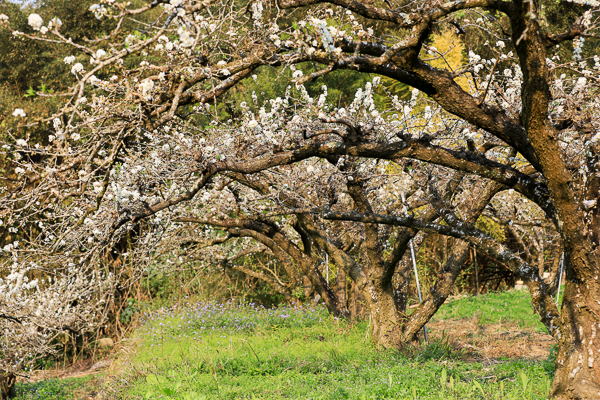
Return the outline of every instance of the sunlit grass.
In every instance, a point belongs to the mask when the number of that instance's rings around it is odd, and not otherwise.
[[[498,362],[465,362],[462,353],[443,341],[433,339],[430,344],[419,349],[390,350],[384,351],[373,346],[367,334],[367,323],[353,323],[332,318],[320,307],[289,307],[271,310],[249,305],[225,304],[201,304],[179,310],[171,309],[148,316],[147,321],[137,332],[139,346],[134,354],[121,360],[122,365],[107,389],[113,397],[131,399],[236,399],[240,398],[289,399],[398,399],[541,399],[546,398],[551,380],[547,363],[518,360]],[[468,317],[475,307],[481,310],[480,320],[494,322],[517,309],[525,311],[528,307],[525,296],[518,293],[510,293],[505,296],[497,295],[461,300],[443,307],[441,319]]]
[[[525,290],[521,291],[512,290],[504,292],[494,292],[476,296],[469,296],[449,301],[443,305],[432,320],[458,320],[468,318],[477,318],[480,324],[495,324],[509,322],[513,322],[522,328],[529,328],[546,332],[544,325],[540,321],[539,316],[534,314],[529,292]]]

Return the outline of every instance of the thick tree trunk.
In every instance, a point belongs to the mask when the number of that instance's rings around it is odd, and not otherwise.
[[[540,5],[538,1],[514,0],[512,4],[515,10],[510,16],[514,44],[519,58],[523,76],[521,120],[533,147],[549,190],[556,213],[553,217],[570,259],[558,331],[554,333],[558,343],[558,352],[555,377],[551,394],[555,399],[600,399],[600,342],[596,331],[600,329],[600,264],[597,244],[594,240],[593,224],[589,223],[582,202],[572,184],[578,180],[570,171],[558,139],[558,132],[548,117],[549,104],[552,99],[549,84],[549,71],[546,63],[547,51],[539,21],[531,17],[532,13],[539,14]]]
[[[401,317],[397,310],[394,289],[389,271],[383,257],[383,250],[379,230],[377,224],[364,224],[365,238],[363,245],[366,251],[366,258],[363,269],[363,279],[358,286],[366,300],[370,315],[372,340],[377,344],[385,348],[397,345],[400,337]],[[355,180],[348,183],[348,192],[354,201],[356,209],[362,212],[373,212],[371,205],[368,200],[362,184]]]
[[[0,400],[7,400],[16,397],[16,389],[15,385],[16,381],[16,376],[13,374],[8,374],[4,373],[0,375]]]
[[[370,313],[371,336],[374,343],[385,348],[393,347],[399,344],[401,329],[401,318],[396,307],[392,284],[387,287],[383,287],[378,281],[372,281],[371,284],[363,288],[362,292],[367,301],[367,306]]]
[[[600,335],[600,294],[599,271],[600,255],[598,250],[600,234],[600,225],[598,221],[598,214],[599,206],[595,203],[587,213],[586,218],[588,233],[595,250],[592,258],[595,262],[585,268],[585,274],[577,275],[569,257],[565,256],[564,265],[567,273],[561,313],[561,336],[558,340],[558,353],[556,363],[556,371],[551,394],[554,399],[595,399],[600,398]],[[585,196],[587,200],[598,200],[600,189],[600,183],[598,161],[598,149],[596,146],[588,160],[588,166],[594,174],[588,183]]]
[[[600,399],[600,338],[600,314],[598,314],[600,301],[600,289],[596,283],[577,283],[568,277],[564,294],[561,313],[561,336],[558,341],[558,353],[556,363],[556,370],[551,393],[553,399]]]

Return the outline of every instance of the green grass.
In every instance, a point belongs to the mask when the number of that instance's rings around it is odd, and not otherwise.
[[[443,305],[433,318],[433,320],[453,320],[477,318],[480,324],[493,324],[511,322],[515,323],[521,328],[528,328],[537,330],[547,332],[538,315],[534,314],[529,292],[525,290],[521,291],[512,291],[492,293],[481,295],[476,297],[470,296],[449,301]]]
[[[76,378],[60,379],[55,378],[32,383],[21,383],[16,385],[17,396],[14,400],[28,400],[32,399],[39,400],[44,400],[57,399],[62,400],[81,399],[81,392],[86,392],[94,378],[90,376]]]
[[[464,355],[442,340],[432,340],[429,345],[416,349],[391,350],[383,351],[372,346],[367,334],[367,323],[354,324],[332,318],[321,308],[284,308],[269,310],[251,305],[205,304],[148,316],[148,321],[135,333],[140,345],[134,354],[123,359],[118,377],[108,383],[107,389],[111,398],[136,399],[427,399],[545,399],[551,384],[552,363],[515,360],[496,362],[465,362]],[[516,310],[527,311],[527,298],[519,292],[463,299],[444,305],[441,319],[473,317],[480,310],[480,322],[496,322],[501,318],[515,318]],[[533,316],[524,322],[525,326],[535,326]]]

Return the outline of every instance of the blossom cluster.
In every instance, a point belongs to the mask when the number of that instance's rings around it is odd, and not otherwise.
[[[103,325],[105,316],[102,310],[109,299],[108,294],[113,283],[112,277],[93,271],[83,271],[70,267],[64,271],[57,270],[55,274],[47,275],[38,264],[15,261],[9,265],[4,265],[8,270],[3,272],[0,282],[0,328],[3,333],[3,339],[0,343],[0,352],[4,355],[0,361],[0,371],[7,373],[14,373],[31,366],[39,357],[44,357],[57,351],[53,341],[59,335],[83,334],[92,331]],[[4,247],[3,253],[18,253],[18,245]]]

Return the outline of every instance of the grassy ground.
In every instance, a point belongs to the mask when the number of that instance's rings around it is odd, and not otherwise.
[[[456,320],[476,318],[482,324],[487,324],[514,323],[521,328],[527,328],[547,332],[538,315],[533,314],[531,299],[530,295],[528,291],[512,291],[493,293],[477,296],[468,296],[448,301],[441,307],[438,313],[434,316],[433,321],[446,320]]]
[[[531,359],[527,354],[517,357],[488,358],[486,354],[448,334],[448,326],[463,326],[476,320],[478,327],[493,326],[517,326],[523,332],[536,332],[543,328],[532,314],[528,294],[519,292],[510,292],[454,300],[445,305],[431,324],[430,343],[421,347],[383,351],[372,346],[368,334],[368,322],[353,323],[332,318],[321,308],[282,307],[274,311],[251,305],[235,305],[200,304],[180,309],[166,309],[148,316],[145,323],[137,332],[127,353],[115,362],[102,388],[103,398],[143,399],[390,399],[543,399],[547,397],[553,370],[553,361],[543,358]],[[63,397],[37,396],[31,390],[23,398],[75,398],[65,393]]]
[[[55,399],[59,400],[72,399],[83,399],[90,391],[90,389],[101,384],[101,382],[92,376],[83,376],[83,377],[60,379],[55,378],[34,382],[28,382],[17,384],[17,399],[21,400],[38,399]]]

